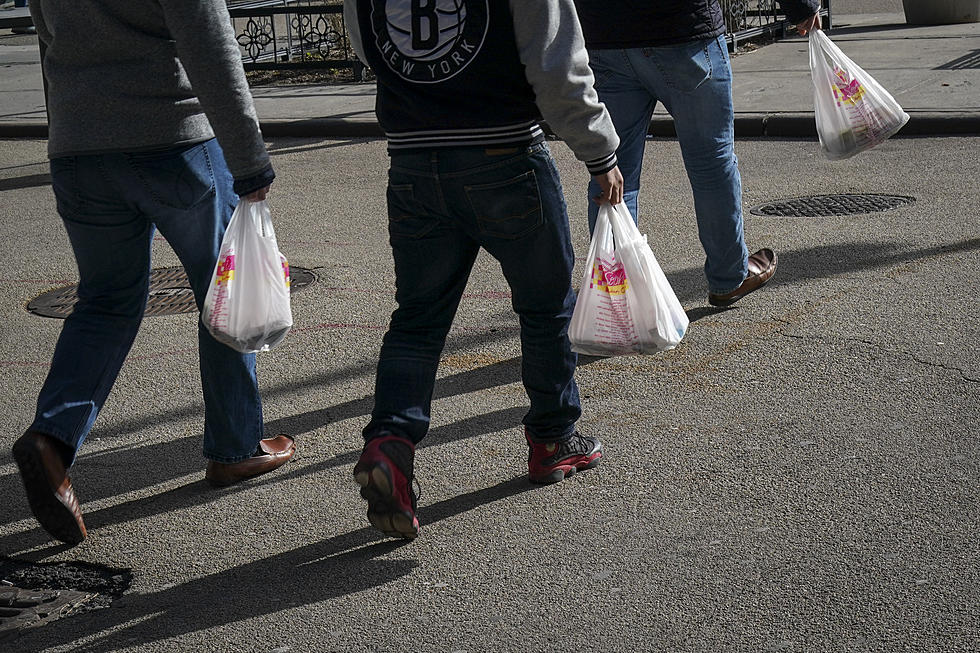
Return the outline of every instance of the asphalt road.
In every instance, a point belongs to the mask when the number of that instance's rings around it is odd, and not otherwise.
[[[772,284],[724,312],[708,307],[690,195],[675,142],[650,141],[641,200],[641,226],[693,322],[681,347],[660,356],[583,360],[578,375],[586,412],[580,426],[606,443],[604,464],[557,485],[540,488],[526,482],[526,448],[518,426],[527,402],[519,382],[519,342],[505,282],[493,260],[480,256],[447,346],[436,391],[433,428],[417,455],[422,535],[410,545],[380,539],[369,527],[351,473],[371,403],[374,363],[394,297],[384,220],[385,152],[381,141],[276,140],[270,143],[279,175],[272,202],[281,247],[294,265],[315,269],[320,281],[294,296],[295,329],[278,349],[259,359],[268,433],[294,434],[300,453],[284,470],[237,488],[214,492],[204,484],[200,433],[202,418],[193,315],[148,318],[73,474],[91,536],[75,549],[56,548],[30,518],[8,450],[30,417],[61,322],[31,315],[23,307],[34,295],[76,279],[72,257],[54,208],[41,141],[0,142],[0,229],[4,266],[0,276],[0,369],[4,407],[0,422],[0,553],[35,561],[78,560],[133,570],[131,590],[109,608],[55,621],[15,639],[10,651],[644,651],[929,652],[977,651],[980,628],[978,482],[980,222],[977,138],[901,139],[842,163],[825,161],[813,141],[739,141],[746,209],[767,201],[828,193],[884,193],[915,197],[911,205],[883,213],[821,218],[746,217],[749,248],[771,246],[781,262]],[[584,192],[586,173],[561,142],[552,143],[567,190],[576,252],[587,250]],[[156,242],[155,267],[178,264],[164,241]]]

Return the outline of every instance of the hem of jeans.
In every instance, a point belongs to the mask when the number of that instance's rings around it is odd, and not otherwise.
[[[714,295],[725,295],[735,291],[741,286],[748,277],[747,273],[743,280],[733,287],[725,290],[713,290],[709,288],[709,294]]]
[[[568,430],[567,433],[557,437],[543,438],[538,437],[533,434],[530,428],[525,427],[528,438],[535,444],[547,444],[561,442],[565,441],[572,437],[576,430],[574,423]]]
[[[59,441],[77,453],[77,448],[70,437],[66,436],[64,431],[56,427],[47,426],[51,423],[35,420],[26,431],[39,433],[53,438]]]
[[[422,438],[417,441],[398,429],[394,429],[389,426],[380,426],[362,431],[362,436],[366,445],[370,441],[383,437],[390,436],[405,440],[414,446],[418,445]]]
[[[255,450],[259,448],[257,443],[256,446],[251,453],[241,456],[234,456],[230,457],[226,456],[220,456],[212,455],[206,451],[202,453],[206,459],[213,462],[225,464],[233,464],[247,460],[255,455]]]

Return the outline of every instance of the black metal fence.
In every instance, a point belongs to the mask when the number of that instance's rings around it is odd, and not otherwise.
[[[244,67],[248,70],[350,68],[356,81],[363,81],[364,68],[352,50],[344,22],[342,4],[311,0],[249,0],[241,2],[229,2],[229,9],[237,39],[242,48]],[[726,39],[733,50],[741,41],[762,36],[783,37],[792,26],[780,12],[777,0],[720,0],[728,29]],[[831,26],[830,0],[822,0],[821,13],[825,28]]]
[[[243,63],[246,70],[313,69],[350,68],[356,81],[362,81],[364,68],[352,50],[344,22],[342,4],[305,3],[282,0],[258,0],[253,2],[229,3],[229,11],[237,40],[242,49]]]
[[[727,27],[726,39],[733,50],[740,41],[762,36],[783,37],[793,27],[780,11],[776,0],[720,0]],[[824,28],[829,28],[831,20],[831,0],[822,0],[820,12]]]

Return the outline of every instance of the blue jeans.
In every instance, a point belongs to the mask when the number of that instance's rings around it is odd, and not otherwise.
[[[376,377],[375,404],[370,422],[363,432],[367,440],[385,431],[420,442],[429,428],[431,399],[440,355],[480,246],[498,260],[512,292],[512,305],[521,322],[522,378],[531,406],[523,421],[531,438],[538,441],[558,440],[570,436],[581,413],[578,390],[573,377],[577,361],[566,334],[576,298],[570,284],[574,261],[565,202],[558,174],[545,143],[526,148],[503,150],[464,148],[392,155],[387,194],[390,242],[394,256],[397,307],[383,341]]]
[[[624,177],[624,199],[634,219],[638,219],[637,204],[646,135],[657,101],[661,102],[672,117],[693,194],[699,235],[706,255],[705,271],[710,293],[725,293],[737,288],[746,277],[748,252],[744,241],[741,205],[741,184],[733,142],[734,137],[731,70],[725,40],[720,37],[674,45],[629,49],[590,50],[589,55],[599,99],[606,105],[621,140],[617,153],[620,169]],[[598,208],[590,199],[589,204],[590,233],[594,229]],[[589,186],[589,198],[599,195],[599,186],[592,180]]]
[[[59,212],[66,228],[79,271],[78,302],[62,328],[46,380],[39,395],[35,420],[30,429],[56,437],[77,453],[105,401],[138,331],[148,296],[152,241],[155,227],[166,238],[186,270],[199,310],[207,292],[223,235],[238,199],[232,189],[233,181],[217,141],[213,140],[162,151],[58,157],[51,161],[52,181]],[[201,374],[205,408],[204,457],[220,462],[234,462],[252,456],[263,433],[262,408],[255,375],[255,355],[243,355],[213,339],[198,319],[197,324]]]

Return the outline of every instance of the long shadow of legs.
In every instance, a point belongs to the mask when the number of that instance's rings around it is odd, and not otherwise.
[[[45,173],[41,174],[35,174],[9,178],[4,179],[0,179],[0,192],[41,186],[50,185],[51,181],[50,174]]]
[[[767,287],[798,284],[813,279],[838,277],[857,272],[885,268],[911,261],[933,258],[963,252],[980,250],[980,238],[972,238],[949,244],[909,250],[906,244],[895,242],[857,242],[846,244],[825,245],[779,252],[779,268]],[[667,274],[671,284],[681,302],[690,302],[698,297],[706,297],[707,293],[702,268],[689,268]],[[696,312],[698,318],[705,316]]]
[[[863,270],[887,267],[909,261],[943,256],[955,253],[980,250],[980,237],[945,245],[902,251],[903,245],[892,242],[853,243],[847,246],[829,245],[784,252],[779,272],[770,284],[793,284],[811,279],[843,275]],[[93,526],[116,523],[150,514],[157,514],[212,501],[218,494],[205,490],[202,483],[194,483],[154,496],[138,499],[92,513],[88,518]],[[520,358],[513,358],[493,365],[444,378],[437,383],[435,397],[447,397],[519,381]],[[371,396],[275,421],[268,424],[270,432],[302,433],[339,420],[368,414],[372,406]],[[174,447],[161,445],[157,454],[165,464],[156,465],[161,471],[143,479],[142,483],[159,482],[165,476],[174,477],[201,469],[200,459],[182,455],[192,449],[177,442]],[[335,383],[353,375],[366,374],[374,369],[373,365],[363,364],[315,376],[299,384],[283,384],[264,392],[271,397],[286,395],[297,388]],[[275,475],[262,479],[260,483],[280,482],[296,475],[309,474],[356,461],[357,451],[349,451],[318,465],[303,468],[297,472]],[[684,286],[704,285],[701,268],[690,268],[671,275],[672,283],[682,298],[691,296]],[[10,546],[35,546],[47,540],[38,529],[29,534],[15,533],[0,539],[0,552]],[[505,409],[489,415],[497,423],[492,429],[467,433],[464,429],[446,442],[499,429],[499,424],[518,422],[516,412],[522,409]],[[169,411],[114,428],[143,428],[187,412],[203,411],[202,407]],[[455,348],[498,338],[499,334],[488,333],[457,337]],[[0,491],[20,492],[18,476],[10,475],[0,479]],[[126,467],[133,470],[146,466],[147,459],[136,448],[132,456],[140,456],[140,465]],[[711,313],[713,309],[691,309],[695,320]],[[113,492],[107,485],[98,489],[97,496],[110,496]],[[599,358],[581,357],[580,366],[588,365]],[[246,484],[226,491],[243,491],[255,484]],[[121,476],[109,474],[112,483],[118,483]],[[178,451],[178,464],[174,467],[172,454]],[[450,433],[451,426],[432,432]],[[106,452],[107,458],[120,454]],[[4,513],[7,523],[13,518]]]
[[[81,645],[80,650],[99,652],[146,644],[278,612],[293,607],[312,604],[384,585],[408,574],[419,565],[415,559],[377,559],[397,551],[409,554],[411,550],[400,541],[381,540],[373,529],[364,528],[187,582],[178,586],[125,597],[110,609],[91,612],[79,617],[65,618],[23,635],[18,642],[26,650],[38,650],[94,637],[95,641]],[[524,478],[515,478],[493,486],[448,499],[420,509],[424,537],[425,526],[536,488]]]
[[[292,469],[288,466],[280,471],[249,483],[241,484],[216,491],[201,480],[160,493],[134,499],[117,505],[86,513],[84,517],[88,528],[94,530],[110,525],[172,512],[207,503],[232,493],[244,492],[258,486],[279,483],[320,473],[341,466],[353,466],[360,454],[359,447],[318,463]],[[433,429],[420,445],[420,449],[441,445],[498,431],[509,425],[518,425],[526,410],[522,407],[513,407],[469,418]],[[15,533],[0,538],[0,551],[9,552],[8,547],[23,549],[36,547],[50,540],[38,526],[27,533]],[[59,544],[30,554],[30,559],[42,559],[66,548]],[[19,479],[12,476],[5,478],[12,479],[19,485]]]
[[[440,379],[436,383],[433,398],[445,398],[507,384],[520,380],[520,357],[510,359]],[[271,432],[280,432],[294,434],[307,432],[334,422],[369,414],[373,406],[373,397],[369,396],[325,408],[287,417],[268,423],[266,428]]]

